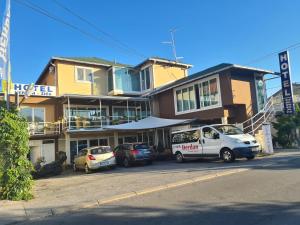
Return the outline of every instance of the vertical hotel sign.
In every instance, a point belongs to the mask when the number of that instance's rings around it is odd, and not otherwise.
[[[283,100],[284,106],[284,113],[287,114],[293,114],[295,110],[294,108],[293,99],[293,93],[292,86],[290,69],[289,60],[289,56],[288,51],[284,51],[284,52],[279,53],[279,60],[281,77],[282,93]]]

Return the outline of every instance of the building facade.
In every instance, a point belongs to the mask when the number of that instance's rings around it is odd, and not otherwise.
[[[170,147],[170,128],[135,130],[128,131],[122,130],[104,129],[108,126],[140,121],[151,116],[169,119],[197,119],[198,123],[241,123],[259,111],[265,103],[265,89],[263,81],[263,75],[274,73],[270,71],[231,64],[221,64],[191,75],[187,75],[192,65],[154,57],[146,60],[135,66],[127,65],[96,58],[76,58],[52,57],[33,86],[14,83],[13,93],[19,93],[20,113],[28,120],[30,136],[30,158],[34,162],[40,157],[44,157],[47,163],[53,161],[56,157],[58,151],[65,151],[67,155],[67,163],[71,164],[75,156],[82,148],[100,145],[109,145],[113,147],[121,143],[140,142],[146,142],[155,146],[162,144],[164,148]],[[11,101],[14,102],[16,98],[12,96]],[[30,97],[24,98],[28,93]]]

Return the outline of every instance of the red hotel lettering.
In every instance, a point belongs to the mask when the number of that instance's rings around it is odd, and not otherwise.
[[[182,147],[182,150],[188,150],[186,151],[191,150],[198,150],[198,145],[195,145],[191,144],[189,145],[184,145],[180,146]]]

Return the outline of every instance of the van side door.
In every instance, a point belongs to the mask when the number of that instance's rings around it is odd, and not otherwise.
[[[211,127],[203,127],[202,130],[201,140],[203,149],[203,155],[208,156],[218,156],[221,146],[221,142],[220,135],[216,130]]]

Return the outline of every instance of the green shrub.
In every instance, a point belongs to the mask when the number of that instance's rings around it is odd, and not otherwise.
[[[296,104],[296,111],[294,115],[287,115],[283,114],[276,116],[276,122],[272,123],[274,128],[277,130],[277,133],[275,137],[274,136],[274,141],[278,143],[281,146],[285,148],[290,148],[298,146],[296,145],[300,146],[300,139],[298,131],[300,130],[300,109],[298,104]]]
[[[14,200],[27,200],[33,197],[31,193],[33,183],[31,173],[33,169],[32,163],[26,158],[29,152],[29,136],[27,128],[27,124],[25,119],[18,115],[18,112],[13,108],[8,112],[2,103],[0,106],[0,161],[2,166],[0,168],[0,195],[1,199]]]

